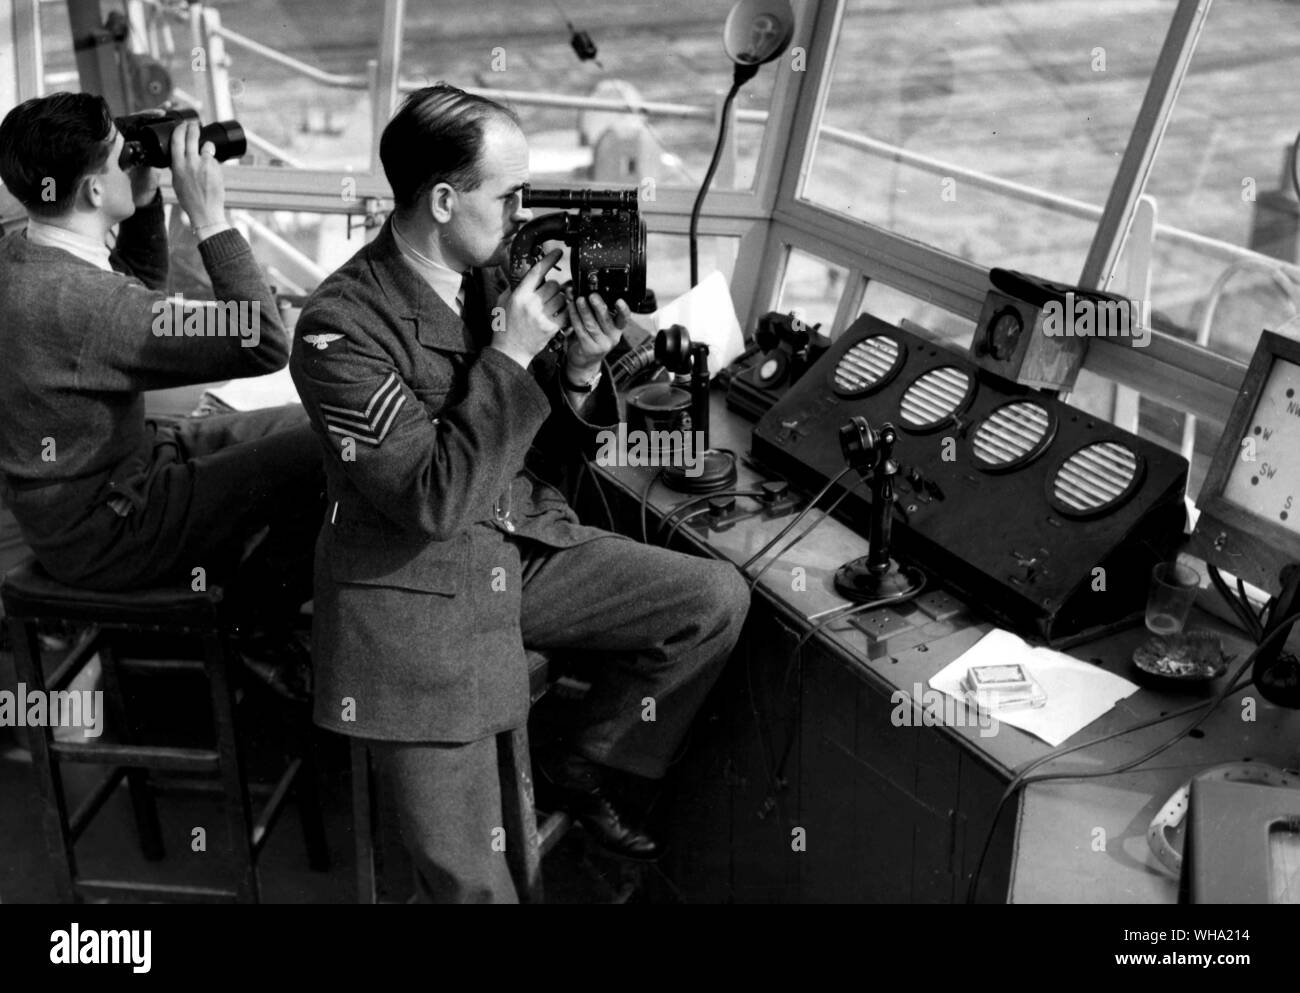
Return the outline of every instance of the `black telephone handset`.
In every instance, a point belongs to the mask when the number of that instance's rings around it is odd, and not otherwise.
[[[740,356],[718,374],[717,381],[727,392],[727,406],[753,419],[760,417],[830,346],[830,340],[820,333],[820,324],[810,326],[795,315],[770,312],[761,318],[754,339]],[[626,332],[624,338],[629,347],[616,352],[616,358],[611,361],[616,387],[623,391],[651,382],[671,380],[671,375],[655,361],[653,334],[632,342]]]
[[[718,376],[727,390],[727,407],[753,420],[759,419],[830,347],[830,340],[820,333],[821,324],[809,325],[794,314],[783,314],[773,311],[760,318],[753,342],[740,357]]]

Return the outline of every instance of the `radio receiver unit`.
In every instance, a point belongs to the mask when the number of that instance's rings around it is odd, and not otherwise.
[[[801,487],[818,490],[845,467],[837,431],[854,414],[900,429],[893,458],[899,463],[893,530],[895,550],[1001,623],[1059,646],[1127,621],[1143,610],[1152,565],[1171,556],[1183,536],[1187,463],[1183,458],[1048,395],[1009,381],[979,367],[970,358],[865,314],[841,335],[824,358],[760,419],[753,434],[753,454],[758,461]],[[841,505],[842,516],[865,532],[871,496],[855,487]]]

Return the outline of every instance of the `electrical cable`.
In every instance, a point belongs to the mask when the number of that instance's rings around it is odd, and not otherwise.
[[[694,512],[689,513],[682,519],[674,523],[666,538],[662,537],[664,527],[671,518],[685,510],[698,504],[709,501],[716,497],[742,497],[760,499],[763,495],[762,491],[746,490],[731,490],[714,492],[695,497],[681,503],[672,509],[664,518],[657,529],[656,536],[660,544],[667,547],[676,531],[688,520],[693,519],[700,515]],[[702,512],[707,513],[709,508],[703,508]]]
[[[567,27],[571,33],[575,32],[576,30],[566,13],[557,0],[552,0],[553,5],[564,21]]]
[[[643,492],[640,504],[640,513],[643,544],[650,544],[648,538],[648,506],[650,494],[655,484],[659,481],[663,474],[664,469],[659,469],[650,479]]]
[[[757,66],[744,66],[737,64],[733,78],[733,83],[722,105],[718,136],[708,168],[692,208],[689,227],[689,250],[691,287],[698,285],[698,225],[703,203],[715,174],[721,157],[729,122],[731,106],[741,87],[757,70]]]
[[[755,573],[749,584],[751,595],[758,583],[767,570],[808,536],[818,527],[832,516],[834,512],[850,491],[846,490],[838,496],[827,509],[821,517],[794,538],[788,545],[783,548]]]
[[[842,471],[828,482],[799,514],[775,536],[739,567],[743,575],[747,570],[801,522],[827,492],[841,480],[845,475],[851,471],[851,467],[846,466]]]
[[[709,514],[709,508],[706,507],[697,509],[685,515],[676,522],[667,534],[666,538],[662,543],[663,547],[670,547],[672,539],[683,525],[699,517]]]
[[[1244,589],[1241,597],[1233,593],[1217,567],[1212,563],[1207,563],[1207,571],[1215,588],[1236,616],[1244,629],[1251,637],[1252,641],[1258,643],[1263,636],[1263,628],[1258,617],[1250,606],[1248,599],[1244,597]]]
[[[802,650],[811,638],[831,623],[865,611],[909,601],[923,592],[927,584],[926,575],[911,567],[903,567],[911,570],[916,578],[911,589],[900,594],[862,603],[849,605],[844,609],[825,617],[808,629],[795,645],[782,680],[782,696],[788,696],[791,673],[797,674],[794,701],[802,698],[803,661]],[[777,767],[768,775],[769,783],[783,783],[786,765],[801,728],[801,723],[796,712]],[[765,807],[769,805],[765,799]]]
[[[1007,785],[995,809],[967,891],[967,903],[974,903],[980,876],[994,837],[997,822],[1007,803],[1022,785],[1054,779],[1089,779],[1115,775],[1138,766],[1171,747],[1206,720],[1224,699],[1238,689],[1241,676],[1253,663],[1256,656],[1300,617],[1299,610],[1270,633],[1247,655],[1213,699],[1196,703],[1180,710],[1067,747],[1058,747],[1023,767]],[[1029,775],[1035,768],[1068,754],[1192,713],[1203,708],[1205,712],[1197,719],[1168,739],[1142,755],[1109,769],[1047,774],[1034,777]]]
[[[679,503],[664,516],[656,530],[657,539],[661,535],[669,520],[677,514],[697,504],[702,503],[717,497],[725,497],[729,496],[759,499],[763,496],[762,490],[727,490],[700,495]]]
[[[1243,603],[1253,614],[1259,624],[1259,636],[1262,637],[1264,628],[1263,617],[1264,613],[1267,608],[1267,604],[1263,605],[1258,609],[1254,608],[1245,587],[1244,581],[1238,576],[1236,583],[1238,592]]]
[[[1289,173],[1293,191],[1299,201],[1300,199],[1300,172],[1297,167],[1300,156],[1300,133],[1298,133],[1291,147]]]

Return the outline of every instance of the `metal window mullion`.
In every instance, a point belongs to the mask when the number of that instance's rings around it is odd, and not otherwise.
[[[807,48],[808,56],[805,78],[799,85],[789,121],[791,130],[785,156],[781,163],[774,209],[791,211],[797,207],[799,190],[811,162],[816,143],[814,131],[821,119],[831,82],[835,50],[847,0],[825,0],[809,4],[815,13]]]
[[[1110,283],[1139,198],[1143,193],[1157,153],[1213,0],[1179,0],[1111,188],[1079,279],[1080,286],[1102,288]]]
[[[39,0],[0,0],[0,25],[8,29],[0,34],[8,34],[14,56],[12,80],[0,93],[13,97],[13,105],[44,94],[43,59],[39,12]]]
[[[781,183],[788,164],[791,160],[791,147],[798,134],[798,112],[808,90],[810,73],[808,66],[819,61],[816,47],[817,26],[825,8],[832,5],[820,0],[807,0],[802,6],[802,12],[810,12],[814,17],[797,20],[796,32],[791,49],[771,65],[777,74],[767,117],[762,145],[756,165],[753,192],[766,215],[770,215],[776,204]],[[793,51],[801,46],[805,53],[805,68],[798,72],[792,68]]]
[[[789,136],[783,156],[768,163],[780,169],[761,183],[760,201],[771,206],[772,222],[764,227],[762,244],[751,244],[741,258],[757,262],[745,269],[749,274],[748,294],[733,291],[736,299],[746,301],[741,307],[743,326],[774,306],[778,297],[792,236],[803,242],[802,235],[780,220],[783,207],[791,207],[813,146],[812,128],[819,119],[839,24],[847,0],[810,0],[806,8],[814,14],[803,35],[807,52],[806,67],[796,85],[784,96],[775,125],[769,120],[768,139],[786,129]]]
[[[716,190],[711,191],[705,202],[706,210],[701,216],[701,227],[702,231],[714,218],[733,218],[766,219],[771,215],[753,193]],[[679,214],[689,218],[697,191],[684,188],[663,189],[658,188],[654,200],[641,200],[640,211],[645,215],[662,214]]]
[[[741,236],[730,284],[730,288],[734,306],[744,335],[746,329],[754,327],[758,315],[766,311],[761,301],[770,285],[763,282],[761,275],[764,255],[769,239],[770,221],[764,219],[752,222]]]
[[[1086,367],[1093,374],[1105,377],[1182,412],[1223,424],[1236,400],[1245,371],[1245,365],[1207,352],[1190,343],[1165,334],[1154,333],[1140,360],[1135,362],[1130,347],[1108,339],[1095,339],[1097,347],[1090,349]]]
[[[945,253],[935,248],[875,226],[867,225],[810,205],[802,205],[800,210],[789,212],[778,210],[775,220],[799,232],[798,245],[810,245],[813,251],[846,265],[862,268],[871,278],[879,278],[896,287],[971,320],[978,317],[988,285],[987,269],[975,263]]]
[[[827,336],[836,335],[851,324],[861,312],[866,292],[870,279],[861,268],[850,266],[847,270],[843,291],[839,300],[830,327],[823,329],[821,333]]]
[[[870,278],[878,278],[912,295],[975,320],[987,288],[987,269],[929,246],[807,202],[799,197],[803,182],[812,165],[817,133],[833,79],[834,57],[848,0],[830,0],[818,4],[809,47],[808,71],[799,88],[790,141],[782,168],[769,240],[773,243],[764,254],[762,275],[773,279],[781,268],[785,244],[807,250]],[[852,283],[859,305],[866,285],[859,279]]]
[[[378,64],[372,81],[371,98],[372,132],[370,163],[370,171],[376,175],[382,170],[379,154],[380,138],[384,128],[395,110],[399,94],[402,43],[404,26],[405,0],[385,0],[383,23],[380,38]]]

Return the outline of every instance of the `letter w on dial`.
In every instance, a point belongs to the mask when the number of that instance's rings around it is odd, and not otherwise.
[[[360,410],[323,403],[318,405],[328,431],[350,437],[374,447],[379,446],[390,429],[405,400],[397,374],[393,371],[369,398],[364,409]]]

